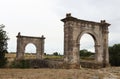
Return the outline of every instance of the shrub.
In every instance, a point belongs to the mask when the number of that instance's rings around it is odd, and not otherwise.
[[[30,65],[28,60],[20,60],[18,61],[13,61],[11,65],[12,68],[30,68]]]

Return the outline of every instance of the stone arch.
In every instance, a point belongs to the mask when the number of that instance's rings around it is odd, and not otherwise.
[[[36,37],[26,36],[21,36],[20,33],[18,33],[17,38],[17,53],[16,58],[17,60],[24,59],[24,54],[25,48],[27,44],[32,43],[36,46],[36,58],[38,59],[42,59],[42,58],[44,54],[44,41],[45,37],[44,36],[40,37]]]
[[[79,43],[79,41],[84,34],[90,34],[88,35],[92,36],[93,40],[94,40],[95,44],[98,44],[98,40],[99,40],[97,35],[93,32],[89,31],[84,31],[80,32],[80,34],[78,36],[77,40]]]
[[[109,60],[108,45],[108,26],[111,24],[106,23],[105,20],[101,20],[100,24],[99,22],[88,21],[79,19],[78,19],[74,17],[71,16],[71,14],[66,14],[66,18],[62,19],[61,21],[65,22],[64,23],[64,62],[65,62],[75,67],[79,67],[80,63],[79,52],[79,48],[80,44],[79,42],[81,37],[84,33],[88,33],[89,34],[93,37],[95,44],[95,51],[97,54],[96,53],[96,57],[95,59],[97,63],[104,64],[106,65],[109,64]]]
[[[86,49],[86,46],[88,48],[88,51],[95,52],[95,49],[93,50],[93,47],[95,46],[95,41],[96,39],[94,38],[95,37],[88,33],[85,33],[81,35],[80,40],[78,41],[79,42],[80,48],[79,50],[82,50],[83,49],[83,50]],[[88,47],[90,47],[88,48]],[[89,49],[90,48],[90,49]],[[92,48],[92,49],[91,49]]]
[[[99,39],[97,35],[93,32],[89,31],[84,31],[80,33],[78,37],[77,41],[79,45],[79,48],[80,48],[80,42],[81,38],[84,34],[88,34],[93,38],[95,46],[94,44],[94,46],[96,55],[95,56],[95,61],[97,61],[98,63],[100,57],[101,58],[100,56],[103,56],[101,55],[98,56],[99,51],[98,51],[96,46],[101,44],[99,44]],[[102,58],[102,60],[103,60],[103,59]],[[80,50],[80,49],[79,49],[79,50]]]

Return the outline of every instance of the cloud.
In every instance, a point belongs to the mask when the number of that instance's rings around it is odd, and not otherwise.
[[[72,16],[77,17],[77,18],[87,20],[100,22],[101,19],[105,19],[107,22],[111,24],[111,25],[109,28],[109,39],[110,45],[116,43],[120,43],[119,31],[120,29],[119,24],[120,26],[120,9],[119,11],[120,4],[119,6],[120,2],[119,0],[80,0],[76,1],[70,0],[51,0],[53,1],[47,0],[41,0],[43,1],[37,0],[13,0],[0,0],[1,5],[0,6],[0,24],[4,24],[6,26],[5,29],[8,33],[10,40],[8,41],[8,45],[9,51],[16,51],[16,36],[18,32],[21,32],[22,35],[35,36],[39,36],[43,35],[46,37],[45,42],[45,52],[49,53],[50,52],[56,51],[64,53],[63,52],[63,23],[59,20],[65,17],[66,13],[72,12]]]

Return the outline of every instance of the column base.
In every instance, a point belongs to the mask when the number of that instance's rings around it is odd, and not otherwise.
[[[72,64],[64,63],[63,68],[70,69],[80,69],[81,65],[80,67],[80,64]]]

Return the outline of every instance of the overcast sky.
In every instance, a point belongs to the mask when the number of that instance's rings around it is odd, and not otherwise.
[[[35,36],[39,37],[42,35],[44,35],[46,37],[45,42],[45,52],[48,53],[58,52],[62,54],[63,54],[63,22],[59,21],[64,18],[65,18],[66,13],[71,13],[72,15],[73,16],[77,18],[87,20],[100,22],[100,20],[105,20],[112,25],[109,28],[109,45],[114,45],[112,44],[120,43],[120,34],[119,36],[120,30],[120,0],[0,0],[0,24],[4,24],[6,26],[4,30],[6,30],[10,39],[8,42],[8,51],[11,52],[16,51],[16,35],[19,33],[17,32],[21,32],[21,35],[30,36]],[[94,43],[92,37],[88,35],[83,35],[82,39],[80,40],[81,44],[81,48],[91,50],[93,51],[94,45]],[[26,50],[29,50],[30,45]],[[32,50],[31,50],[29,51],[34,51]]]

